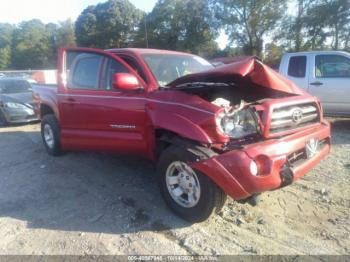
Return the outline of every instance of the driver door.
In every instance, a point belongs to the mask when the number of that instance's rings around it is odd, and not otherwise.
[[[322,103],[325,113],[335,115],[350,115],[350,57],[346,57],[342,55],[326,54],[319,54],[314,57],[315,65],[315,72],[312,72],[309,79],[309,92],[318,97]]]
[[[76,150],[96,150],[138,154],[142,155],[146,153],[145,131],[145,104],[143,88],[140,83],[140,90],[132,91],[127,91],[113,87],[112,79],[115,73],[128,73],[135,74],[131,68],[117,56],[106,52],[94,49],[83,49],[75,48],[61,50],[61,67],[59,71],[62,78],[59,84],[59,93],[58,95],[62,144],[65,149]]]

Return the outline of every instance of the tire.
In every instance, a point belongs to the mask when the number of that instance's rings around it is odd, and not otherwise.
[[[8,125],[7,121],[5,117],[1,111],[0,112],[0,127],[4,127]]]
[[[166,203],[173,212],[183,219],[190,222],[201,222],[206,220],[215,213],[219,212],[224,205],[227,197],[224,192],[205,175],[200,172],[189,167],[187,163],[196,161],[199,158],[193,153],[188,150],[189,148],[172,145],[165,150],[160,157],[157,167],[157,177],[161,193]],[[190,181],[192,181],[195,186],[189,184],[190,188],[186,187],[187,183],[183,188],[183,184],[187,182],[187,180],[177,180],[184,174],[182,173],[190,175]],[[192,190],[192,186],[197,189],[192,191],[195,192],[200,191],[198,198],[198,194],[192,193],[187,194],[187,202],[186,199],[186,192],[179,197],[173,195],[179,194],[188,190]],[[177,170],[180,165],[182,170],[186,169],[186,172],[180,172]],[[170,176],[170,175],[175,167],[174,176]],[[182,182],[177,182],[178,184],[173,185],[175,180]],[[195,201],[190,201],[191,199]]]
[[[51,114],[44,116],[41,122],[41,133],[44,145],[48,154],[54,156],[58,156],[62,154],[61,148],[60,137],[60,129],[59,125],[55,116]],[[51,136],[51,141],[50,139]]]

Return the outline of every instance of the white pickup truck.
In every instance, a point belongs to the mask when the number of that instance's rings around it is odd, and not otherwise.
[[[283,75],[300,87],[303,88],[309,93],[319,98],[321,101],[325,114],[335,116],[350,116],[350,54],[345,52],[337,51],[312,51],[310,52],[286,53],[282,58],[279,69],[279,73]]]

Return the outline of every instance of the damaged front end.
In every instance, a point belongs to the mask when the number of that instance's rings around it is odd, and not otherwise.
[[[171,85],[173,90],[179,90],[199,97],[216,106],[215,123],[216,132],[227,139],[224,143],[214,143],[208,146],[217,154],[212,157],[193,163],[192,167],[207,175],[227,194],[236,200],[244,199],[261,192],[276,189],[288,185],[308,172],[324,158],[330,151],[330,126],[323,118],[320,104],[317,99],[309,95],[281,76],[255,59],[248,59],[243,61],[209,71],[183,77],[175,81]],[[311,144],[315,149],[313,154],[308,153]]]
[[[260,133],[259,119],[254,108],[251,107],[242,100],[238,106],[231,106],[229,101],[223,98],[219,98],[212,102],[213,103],[223,108],[219,111],[216,116],[216,122],[218,130],[222,135],[225,135],[233,139],[240,139],[244,138],[248,136],[254,136]]]
[[[269,102],[279,100],[291,99],[305,95],[305,92],[298,88],[291,82],[254,58],[247,58],[245,60],[203,72],[187,75],[177,79],[168,85],[169,89],[179,91],[202,99],[216,106],[215,115],[216,133],[223,138],[231,145],[255,141],[264,136],[267,138],[265,130],[268,118]],[[222,139],[219,143],[222,143],[224,139]],[[223,146],[227,146],[226,142]]]

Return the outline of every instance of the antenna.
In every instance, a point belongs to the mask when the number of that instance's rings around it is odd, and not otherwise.
[[[147,24],[147,14],[146,12],[144,19],[144,23],[145,33],[146,46],[148,49],[148,39]]]

